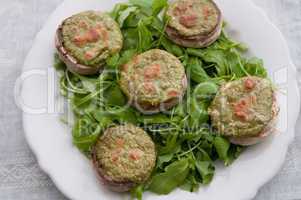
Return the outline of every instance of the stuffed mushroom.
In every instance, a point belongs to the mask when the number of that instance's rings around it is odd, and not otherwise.
[[[96,143],[92,155],[94,164],[96,171],[103,182],[113,191],[122,192],[128,191],[137,185],[146,182],[149,178],[156,164],[156,157],[155,144],[145,131],[133,125],[127,124],[108,128]]]
[[[221,33],[222,27],[222,15],[220,10],[216,4],[211,0],[176,0],[175,2],[171,3],[169,7],[166,12],[166,16],[168,21],[166,32],[170,39],[177,44],[186,47],[199,48],[206,47],[210,45],[217,40]]]
[[[122,34],[118,25],[109,15],[101,12],[93,11],[86,11],[72,16],[63,21],[63,22],[58,28],[56,34],[55,43],[60,59],[62,59],[70,70],[79,74],[86,75],[95,74],[101,71],[106,59],[111,55],[120,51],[123,45],[123,39]]]
[[[257,77],[251,76],[227,83],[223,85],[213,101],[209,109],[209,113],[211,117],[213,127],[221,134],[229,138],[232,143],[242,145],[252,145],[262,141],[273,132],[275,123],[279,109],[276,102],[274,90],[272,84],[269,80]]]
[[[136,56],[128,63],[123,66],[121,70],[120,85],[122,90],[126,94],[130,101],[137,109],[146,114],[159,112],[168,110],[177,104],[181,100],[185,93],[187,86],[187,80],[184,68],[179,59],[167,52],[159,49],[154,49]]]

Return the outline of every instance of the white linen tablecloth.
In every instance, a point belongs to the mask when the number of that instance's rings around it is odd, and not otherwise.
[[[16,78],[20,75],[21,70],[25,57],[32,45],[36,34],[40,30],[47,18],[62,0],[0,0],[0,110],[0,200],[67,200],[56,188],[50,179],[40,169],[33,154],[29,148],[25,140],[22,125],[21,111],[15,106],[13,91]],[[259,191],[256,200],[301,200],[301,120],[299,120],[296,132],[296,137],[294,143],[290,146],[286,161],[282,169],[279,174]],[[264,9],[273,22],[278,26],[285,36],[288,42],[293,60],[298,69],[301,70],[301,0],[254,0],[254,2]]]

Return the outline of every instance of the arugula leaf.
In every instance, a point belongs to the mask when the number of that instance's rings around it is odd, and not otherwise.
[[[198,152],[196,154],[196,158],[197,160],[208,161],[212,162],[212,160],[210,156],[204,149],[200,148],[198,148]]]
[[[126,28],[128,29],[124,29],[123,33],[124,37],[124,49],[136,49],[138,46],[139,41],[137,40],[138,30],[137,28]]]
[[[239,56],[237,52],[233,52],[229,51],[230,52],[224,52],[225,56],[225,58],[227,61],[228,68],[231,70],[232,74],[236,74],[234,75],[239,78],[242,77],[249,75],[245,68],[244,68],[241,57]]]
[[[224,161],[226,165],[228,162],[228,153],[230,146],[230,142],[226,139],[220,136],[219,136],[215,137],[215,138],[213,143],[216,150],[220,159]]]
[[[152,5],[152,0],[129,0],[130,3],[137,6],[145,8],[150,8]]]
[[[100,110],[94,110],[94,112],[92,112],[93,117],[98,121],[98,123],[102,129],[106,128],[107,127],[113,123],[113,122],[110,116],[103,110],[99,109]]]
[[[209,118],[208,111],[207,112],[208,105],[201,101],[199,101],[194,98],[191,98],[188,100],[189,104],[189,109],[188,113],[190,117],[189,120],[189,127],[194,128],[200,127],[203,124],[207,122],[208,122]]]
[[[138,39],[139,43],[138,44],[138,52],[143,52],[151,48],[153,37],[152,39],[152,34],[147,27],[141,20],[138,25]]]
[[[167,6],[167,0],[153,0],[152,7],[152,14],[153,16],[157,16],[162,10],[163,8]]]
[[[237,145],[231,144],[231,145],[228,152],[228,159],[226,165],[227,166],[231,164],[232,164],[233,161],[239,157],[243,150],[243,147]]]
[[[112,86],[107,89],[104,93],[104,97],[107,105],[112,105],[121,106],[125,105],[127,101],[125,96],[123,94],[119,86],[120,85],[114,84]]]
[[[178,161],[174,162],[165,168],[165,172],[155,175],[152,179],[149,188],[149,190],[158,194],[167,194],[177,187],[183,184],[189,172],[189,163],[187,159],[183,159]]]
[[[113,10],[110,12],[110,16],[116,21],[118,18],[120,14],[120,12],[128,8],[128,4],[123,3],[119,3],[115,5]]]
[[[57,53],[56,53],[54,57],[54,66],[56,70],[65,70],[66,68],[66,66],[63,61],[61,61]]]
[[[166,154],[158,156],[157,163],[157,168],[161,168],[163,164],[171,161],[174,156],[174,154],[172,153],[168,154]]]
[[[268,77],[267,76],[267,72],[265,68],[264,67],[263,60],[254,57],[247,60],[246,60],[244,64],[247,71],[250,75],[257,76],[264,78]]]
[[[117,21],[120,27],[123,27],[124,25],[125,20],[133,13],[135,13],[136,10],[137,12],[137,7],[132,6],[127,8],[121,12],[120,13],[118,19],[117,17]]]
[[[238,78],[249,75],[247,71],[243,65],[243,61],[241,57],[236,51],[224,50],[220,49],[208,48],[203,50],[191,49],[190,48],[186,51],[191,55],[200,57],[203,61],[210,64],[214,64],[217,72],[217,75],[221,77],[223,76],[230,75],[236,75],[234,76]]]
[[[117,121],[121,124],[124,123],[128,123],[137,124],[138,122],[138,121],[135,110],[132,108],[125,108],[127,109],[122,108],[122,109],[115,110],[111,110],[110,115],[111,119]]]
[[[183,51],[182,48],[177,45],[173,43],[165,37],[163,37],[161,41],[161,44],[168,52],[173,54],[179,57],[183,55]]]
[[[153,16],[150,18],[152,19],[152,23],[148,25],[152,26],[151,27],[162,35],[166,34],[163,32],[165,31],[164,29],[166,25],[166,23],[164,24],[162,20],[159,17]],[[161,39],[158,36],[159,40]]]
[[[118,62],[120,58],[120,54],[118,53],[117,53],[113,55],[106,60],[106,65],[107,63],[106,67],[109,69],[117,69],[118,65]]]
[[[195,88],[193,93],[194,97],[197,101],[202,101],[208,103],[210,103],[212,99],[213,99],[215,95],[218,91],[219,87],[215,83],[211,82],[205,82],[198,84]]]
[[[197,83],[199,83],[204,82],[209,80],[210,78],[207,74],[203,68],[202,64],[199,59],[195,57],[191,57],[188,61],[187,66],[187,71],[191,78],[191,79]]]
[[[225,55],[223,50],[213,50],[207,49],[209,50],[205,50],[201,56],[201,57],[204,61],[208,63],[212,63],[216,65],[216,68],[218,76],[224,76],[230,73],[230,70],[227,64],[226,56]]]
[[[131,191],[131,195],[132,199],[142,200],[143,193],[144,189],[144,186],[143,185],[139,185],[137,186],[133,189]]]
[[[137,51],[134,49],[130,49],[123,51],[123,52],[118,62],[118,66],[121,66],[127,63],[132,58],[136,55]]]
[[[76,94],[71,98],[72,108],[75,113],[75,114],[80,115],[80,116],[85,114],[87,112],[91,110],[93,110],[97,108],[97,106],[95,102],[95,99],[91,99],[90,97],[91,97],[90,95]],[[89,99],[87,98],[88,96],[90,98]]]
[[[205,184],[209,184],[211,181],[214,175],[215,168],[212,163],[212,162],[205,161],[201,161],[197,160],[195,163],[195,165],[202,178],[202,183]]]
[[[154,0],[129,0],[129,4],[130,2],[131,4],[139,7],[141,11],[148,15],[151,15],[152,13],[152,1]]]
[[[178,138],[178,134],[172,134],[171,136],[170,134],[166,140],[166,142],[165,146],[159,146],[158,150],[158,154],[160,155],[169,154],[173,154],[177,153],[181,150],[181,146],[179,145],[179,141],[177,140]]]
[[[196,173],[194,170],[193,172],[189,174],[189,175],[186,179],[183,185],[180,186],[180,188],[186,191],[193,192],[199,191],[198,190],[200,185],[196,177]]]
[[[154,115],[150,115],[152,116],[146,115],[142,115],[139,117],[139,121],[144,124],[161,124],[170,123],[172,121],[167,115],[161,114],[156,114]]]
[[[74,126],[72,131],[73,139],[73,144],[77,146],[82,152],[86,153],[90,153],[92,147],[96,141],[101,131],[101,127],[96,123],[93,123],[89,118],[85,117],[78,120],[77,121]]]

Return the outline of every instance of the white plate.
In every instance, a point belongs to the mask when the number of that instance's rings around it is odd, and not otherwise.
[[[280,168],[284,160],[288,146],[293,139],[295,125],[299,109],[299,93],[297,88],[296,71],[291,61],[287,46],[280,32],[268,19],[265,14],[248,0],[241,1],[235,0],[218,0],[217,2],[223,11],[225,17],[231,28],[230,34],[237,39],[249,44],[251,54],[264,59],[270,76],[280,89],[278,97],[281,108],[280,117],[278,128],[281,133],[277,134],[264,143],[250,148],[242,154],[240,158],[229,168],[218,167],[215,178],[209,187],[201,187],[198,193],[190,193],[178,190],[167,196],[158,196],[154,194],[147,193],[143,199],[157,199],[186,200],[209,199],[218,200],[222,199],[243,200],[253,198],[260,187],[273,177]],[[106,200],[121,199],[120,195],[109,191],[98,183],[89,161],[73,146],[70,131],[59,119],[59,114],[53,106],[53,102],[57,102],[57,80],[53,80],[54,71],[52,67],[54,50],[53,40],[56,28],[63,19],[77,12],[90,9],[110,10],[118,0],[66,0],[56,9],[37,37],[35,42],[24,64],[22,99],[24,111],[23,120],[27,140],[37,157],[41,168],[49,175],[60,190],[68,197],[75,200]],[[128,198],[124,194],[121,198]]]

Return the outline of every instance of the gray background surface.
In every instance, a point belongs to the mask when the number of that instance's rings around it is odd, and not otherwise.
[[[23,62],[34,41],[35,36],[51,13],[62,0],[0,0],[0,89],[1,93],[0,100],[0,200],[67,200],[58,190],[46,174],[41,171],[34,156],[25,141],[22,126],[21,112],[14,103],[14,99],[13,92],[15,80],[20,74]],[[296,134],[295,142],[290,146],[285,164],[279,174],[266,185],[262,188],[255,199],[258,200],[294,200],[301,199],[301,124],[299,119]],[[278,26],[285,36],[289,45],[293,60],[300,73],[301,67],[301,0],[254,0],[254,2],[265,10],[273,22]]]

